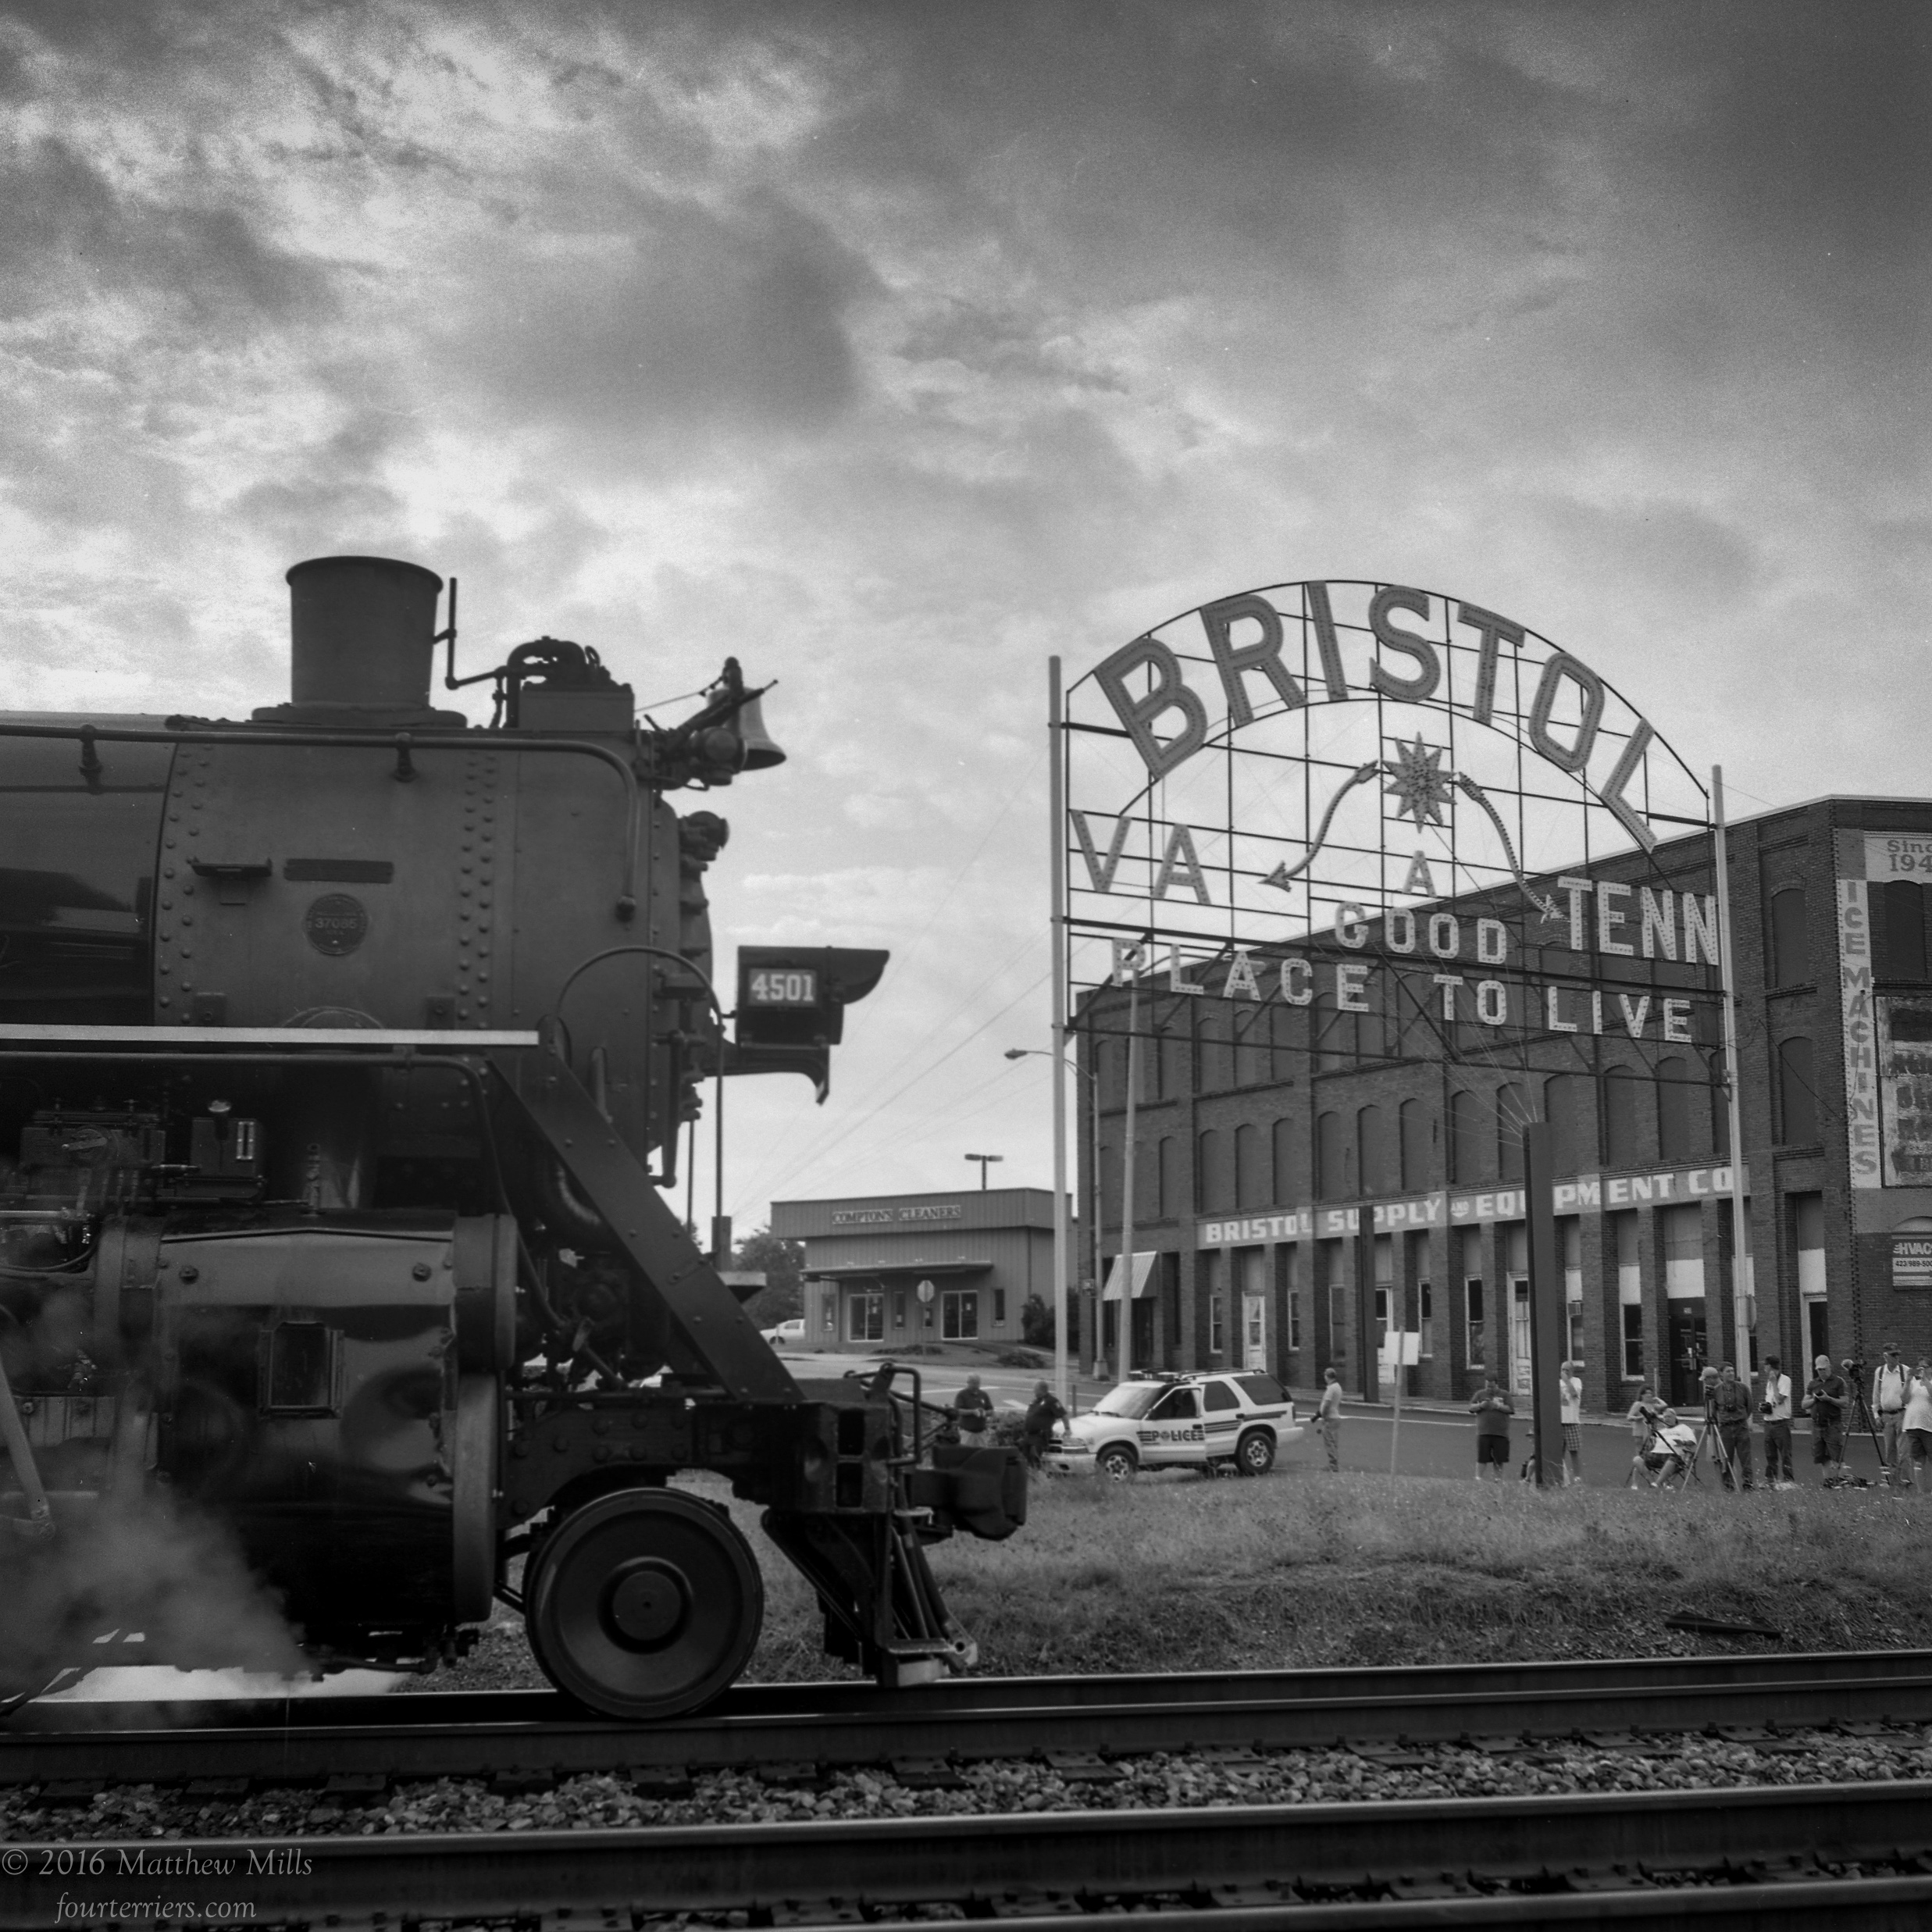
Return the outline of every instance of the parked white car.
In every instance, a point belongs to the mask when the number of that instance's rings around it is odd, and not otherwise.
[[[803,1318],[795,1318],[782,1322],[775,1326],[761,1331],[763,1339],[775,1347],[800,1346],[804,1340],[806,1324]]]
[[[1096,1473],[1117,1481],[1129,1481],[1139,1469],[1189,1466],[1210,1473],[1230,1467],[1242,1475],[1260,1476],[1272,1467],[1279,1450],[1305,1434],[1295,1419],[1293,1403],[1278,1382],[1266,1374],[1231,1372],[1136,1377],[1109,1390],[1093,1410],[1075,1417],[1045,1457],[1046,1463],[1065,1473]]]

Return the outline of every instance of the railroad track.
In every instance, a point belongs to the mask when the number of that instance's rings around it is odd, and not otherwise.
[[[776,1782],[887,1765],[903,1784],[967,1782],[978,1761],[1035,1756],[1064,1769],[1063,1811],[597,1830],[159,1841],[55,1841],[59,1811],[48,1812],[48,1843],[17,1841],[0,1850],[0,1931],[85,1920],[86,1905],[120,1902],[123,1917],[160,1923],[165,1900],[246,1903],[252,1926],[410,1927],[423,1922],[636,1927],[678,1912],[735,1925],[896,1924],[939,1911],[1025,1927],[1130,1908],[1141,1924],[1246,1928],[1520,1924],[1817,1926],[1820,1915],[1855,1911],[1861,1929],[1932,1923],[1932,1783],[1917,1781],[1335,1803],[1109,1804],[1115,1760],[1171,1752],[1215,1760],[1238,1780],[1274,1752],[1346,1745],[1369,1763],[1401,1763],[1405,1745],[1460,1741],[1502,1756],[1575,1740],[1667,1761],[1684,1732],[1719,1730],[1777,1752],[1781,1725],[1877,1734],[1888,1720],[1932,1720],[1932,1652],[1902,1652],[1133,1677],[969,1681],[890,1696],[862,1684],[741,1687],[705,1716],[642,1731],[574,1716],[551,1693],[451,1694],[195,1708],[194,1724],[137,1725],[137,1706],[30,1706],[0,1731],[0,1781],[80,1796],[89,1784],[203,1780],[207,1788],[328,1782],[372,1798],[397,1778],[494,1775],[530,1789],[590,1770],[628,1774],[661,1796],[707,1769],[749,1770]],[[198,1892],[156,1860],[195,1858]]]
[[[0,1731],[0,1786],[251,1782],[280,1784],[454,1777],[553,1781],[586,1772],[667,1773],[805,1764],[832,1771],[918,1760],[966,1763],[1073,1750],[1122,1756],[1189,1747],[1260,1750],[1483,1740],[1492,1746],[1602,1734],[1678,1733],[1775,1722],[1790,1727],[1932,1719],[1932,1650],[1353,1670],[961,1681],[905,1692],[850,1683],[738,1686],[705,1714],[640,1729],[583,1716],[553,1691],[451,1693],[180,1706],[41,1703],[23,1706]]]
[[[167,1892],[248,1905],[254,1926],[409,1927],[430,1921],[539,1926],[646,1926],[679,1912],[737,1925],[899,1924],[934,1909],[1064,1932],[1069,1916],[1133,1909],[1137,1923],[1232,1932],[1283,1928],[1573,1924],[1815,1929],[1820,1913],[1855,1912],[1859,1929],[1923,1927],[1932,1907],[1932,1783],[1606,1796],[1105,1813],[760,1827],[303,1841],[296,1870],[251,1870],[263,1848],[244,1841],[198,1844],[199,1877],[150,1879],[147,1862],[180,1854],[178,1845],[94,1846],[101,1870],[0,1877],[0,1928],[41,1928],[116,1898],[126,1918]],[[12,1847],[36,1862],[56,1848]]]

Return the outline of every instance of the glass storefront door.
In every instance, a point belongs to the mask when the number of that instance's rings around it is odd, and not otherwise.
[[[1510,1390],[1518,1399],[1529,1397],[1532,1392],[1530,1284],[1525,1277],[1512,1276],[1509,1282],[1510,1304]]]

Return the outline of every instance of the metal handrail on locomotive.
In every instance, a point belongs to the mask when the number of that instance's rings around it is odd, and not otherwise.
[[[783,761],[732,660],[693,717],[671,729],[637,722],[633,694],[590,651],[551,638],[522,646],[492,672],[455,677],[455,586],[414,563],[329,556],[289,572],[292,700],[246,721],[0,713],[0,1554],[28,1582],[80,1577],[65,1599],[46,1592],[27,1673],[88,1659],[102,1624],[141,1627],[140,1578],[60,1553],[147,1512],[147,1520],[214,1526],[278,1600],[308,1658],[425,1666],[461,1654],[501,1599],[522,1614],[544,1671],[594,1711],[639,1721],[693,1710],[718,1695],[759,1639],[764,1587],[751,1549],[722,1502],[676,1476],[710,1470],[761,1506],[765,1532],[805,1575],[825,1613],[825,1646],[888,1685],[968,1667],[975,1649],[946,1609],[924,1549],[960,1529],[1002,1538],[1023,1522],[1026,1486],[1018,1455],[933,1442],[914,1375],[890,1363],[864,1379],[797,1379],[665,1199],[704,1081],[748,1073],[799,1072],[823,1097],[846,1005],[875,986],[887,954],[836,948],[743,947],[728,1038],[703,881],[729,835],[708,809],[679,815],[669,795],[712,790]],[[490,725],[430,703],[438,645],[447,686],[494,679]]]

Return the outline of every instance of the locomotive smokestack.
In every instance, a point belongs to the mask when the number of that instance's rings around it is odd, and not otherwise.
[[[432,711],[430,704],[437,605],[443,581],[434,572],[410,562],[372,557],[338,556],[300,561],[286,573],[291,594],[291,704],[258,711],[257,719],[358,724],[464,722],[462,714]]]

